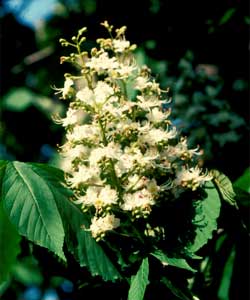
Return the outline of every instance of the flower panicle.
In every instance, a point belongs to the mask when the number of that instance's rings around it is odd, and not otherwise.
[[[101,25],[107,29],[110,37],[97,39],[97,46],[88,52],[80,50],[85,38],[83,34],[87,31],[85,27],[79,30],[77,35],[69,42],[61,40],[62,45],[74,45],[76,53],[69,56],[78,69],[79,74],[75,75],[67,74],[63,88],[57,90],[62,99],[68,99],[70,104],[65,117],[56,119],[66,130],[66,140],[60,151],[62,155],[63,166],[65,170],[67,183],[73,190],[75,194],[75,202],[81,206],[83,211],[88,213],[91,217],[91,224],[89,229],[96,240],[104,239],[107,233],[116,231],[126,235],[124,223],[131,222],[136,226],[137,220],[145,220],[145,236],[151,236],[156,235],[157,230],[150,230],[158,226],[148,224],[149,217],[154,211],[154,207],[161,207],[162,201],[172,200],[186,191],[196,191],[207,181],[211,180],[211,176],[199,168],[194,158],[201,153],[198,149],[189,149],[187,139],[180,136],[176,128],[170,120],[171,110],[164,108],[169,99],[165,100],[167,91],[163,91],[151,74],[151,70],[146,66],[140,67],[137,63],[133,52],[135,48],[125,37],[126,26],[116,29],[105,20]]]

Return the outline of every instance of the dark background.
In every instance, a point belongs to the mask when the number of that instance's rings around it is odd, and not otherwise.
[[[104,31],[99,24],[106,19],[116,27],[127,25],[127,39],[138,45],[144,59],[155,73],[160,69],[161,82],[165,87],[171,85],[168,78],[172,78],[173,110],[174,117],[178,120],[190,122],[184,133],[191,137],[208,155],[204,157],[204,166],[218,169],[223,172],[233,181],[240,176],[249,165],[249,26],[250,22],[248,1],[232,0],[216,0],[192,1],[168,0],[164,1],[150,0],[139,1],[131,0],[122,1],[80,0],[72,1],[62,0],[48,19],[40,20],[39,26],[32,28],[20,23],[20,15],[24,14],[31,2],[41,2],[37,0],[24,0],[15,15],[6,8],[6,3],[11,1],[0,1],[0,96],[0,159],[57,163],[56,145],[62,143],[64,131],[51,121],[51,115],[56,112],[63,113],[68,103],[62,103],[54,93],[52,86],[63,87],[63,73],[73,70],[67,65],[59,65],[60,55],[68,54],[68,50],[60,47],[58,40],[63,37],[70,39],[80,27],[87,26],[89,42],[86,47],[92,47],[96,38],[103,36]],[[228,209],[226,217],[220,221],[229,233],[229,248],[236,242],[238,267],[233,274],[234,283],[230,291],[230,299],[244,299],[243,295],[248,289],[248,276],[242,277],[241,269],[244,264],[244,273],[248,265],[245,260],[248,255],[248,241],[240,226],[240,222],[235,213]],[[203,299],[216,299],[220,277],[215,276],[211,284],[200,277],[196,287]],[[186,106],[196,109],[202,105],[202,113],[194,113],[191,118],[185,115],[186,108],[174,110],[174,106],[179,94],[186,95]],[[64,273],[56,263],[45,255],[38,253],[47,267],[46,273],[49,279],[56,271]],[[204,92],[207,86],[223,86],[216,96],[224,105],[211,106],[212,98]],[[197,69],[201,64],[211,68],[216,76],[199,77]],[[181,71],[180,62],[188,52],[193,53],[187,69]],[[8,299],[15,297],[13,289],[22,293],[25,288],[16,281]],[[207,101],[198,104],[194,102],[193,97],[198,94],[205,95]],[[226,111],[227,117],[224,122],[217,122],[216,118]],[[178,91],[175,82],[184,81],[182,88]],[[227,133],[230,141],[218,143]],[[67,276],[74,278],[74,270],[67,270]],[[221,260],[221,266],[217,260],[217,266],[223,267],[226,260]],[[225,248],[223,254],[226,258],[229,252]],[[202,135],[197,134],[201,126],[203,131]],[[219,138],[214,139],[214,130]],[[244,211],[246,218],[249,212]]]

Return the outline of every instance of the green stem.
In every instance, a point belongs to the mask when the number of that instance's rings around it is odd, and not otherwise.
[[[82,62],[82,63],[84,67],[85,62],[82,56],[82,55],[79,43],[77,42],[76,46],[77,50]]]
[[[109,160],[111,169],[111,175],[110,173],[113,182],[117,188],[117,190],[119,194],[119,198],[121,198],[122,188],[119,180],[116,174],[114,162],[112,159]],[[101,129],[101,132],[104,146],[107,146],[108,142],[108,141],[105,134],[105,129],[100,119],[100,117],[98,121]]]
[[[126,84],[124,81],[125,80],[121,80],[122,87],[123,91],[124,94],[126,99],[128,99],[128,96]]]

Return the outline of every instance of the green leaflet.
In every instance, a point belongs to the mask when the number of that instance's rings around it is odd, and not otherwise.
[[[7,161],[1,160],[0,161],[0,200],[1,202],[1,198],[2,182],[3,178],[7,163]]]
[[[74,255],[79,262],[81,266],[87,266],[93,276],[98,275],[102,276],[105,281],[109,280],[114,281],[121,277],[114,265],[113,265],[100,246],[92,237],[90,233],[82,228],[85,222],[83,215],[78,209],[71,204],[66,206],[67,207],[67,211],[65,216],[70,222],[67,233],[68,237],[66,240],[67,245],[69,249]],[[72,239],[72,234],[76,235],[76,239],[74,242]],[[68,218],[69,214],[72,218]]]
[[[250,168],[247,168],[244,172],[234,183],[234,187],[240,188],[241,189],[248,193],[250,193]]]
[[[218,291],[218,299],[221,300],[230,300],[230,288],[232,281],[231,281],[233,273],[234,264],[236,255],[236,251],[235,246],[233,246],[229,256],[225,264],[224,268],[220,285]]]
[[[186,249],[192,252],[195,252],[201,248],[201,247],[207,243],[208,239],[212,238],[212,233],[217,227],[217,218],[219,217],[221,204],[219,195],[213,183],[212,182],[208,182],[205,187],[205,190],[207,194],[206,198],[198,201],[195,205],[195,217],[193,221],[196,227],[195,233],[195,237],[193,243]]]
[[[109,280],[114,281],[121,277],[117,270],[100,246],[92,237],[90,233],[81,227],[88,227],[89,223],[86,217],[68,198],[72,196],[72,192],[65,188],[62,184],[64,177],[63,172],[55,168],[41,164],[32,164],[32,170],[37,174],[45,179],[53,192],[56,203],[64,224],[66,239],[66,243],[69,250],[79,262],[81,266],[87,266],[93,276],[100,275],[105,280]]]
[[[42,274],[40,268],[39,263],[34,257],[30,256],[25,256],[27,257],[20,258],[18,262],[16,264],[13,269],[13,278],[17,281],[21,283],[26,286],[36,285],[37,286],[41,286],[45,279]]]
[[[16,258],[20,251],[19,243],[20,241],[20,237],[15,228],[10,222],[3,208],[3,202],[0,202],[0,283],[1,283],[9,278],[8,277],[13,267],[16,262]]]
[[[194,298],[188,290],[183,290],[183,288],[179,288],[176,284],[173,284],[173,282],[165,277],[164,276],[161,280],[162,283],[166,285],[168,289],[170,289],[173,294],[179,299],[184,300],[194,300]]]
[[[171,258],[166,255],[160,250],[157,250],[154,252],[150,254],[152,255],[162,262],[162,264],[167,266],[168,265],[183,269],[190,270],[188,271],[196,272],[196,270],[189,266],[185,259],[179,258]]]
[[[216,170],[212,170],[211,172],[214,177],[214,181],[218,189],[221,194],[222,198],[230,204],[233,205],[235,205],[235,195],[232,184],[228,177]]]
[[[35,243],[52,251],[61,258],[65,260],[65,257],[62,249],[64,240],[64,228],[56,204],[53,192],[47,181],[32,170],[31,165],[19,162],[8,162],[2,181],[2,195],[4,208],[11,221],[16,227],[19,233]]]
[[[132,277],[128,296],[128,300],[141,300],[143,299],[146,288],[149,282],[148,279],[149,271],[149,267],[148,258],[144,258],[140,267],[136,275]]]

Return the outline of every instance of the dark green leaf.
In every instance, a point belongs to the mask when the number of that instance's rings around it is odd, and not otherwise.
[[[250,193],[250,168],[247,168],[243,174],[243,175],[238,178],[234,183],[233,186],[241,189],[249,193]]]
[[[0,202],[0,283],[1,283],[6,280],[7,280],[9,275],[12,270],[13,266],[16,262],[16,258],[18,254],[20,251],[19,243],[20,241],[20,237],[15,228],[10,222],[3,208],[3,202]]]
[[[120,275],[115,267],[97,242],[92,237],[89,231],[84,230],[84,227],[88,228],[89,222],[85,215],[75,206],[73,202],[68,199],[72,196],[72,192],[63,186],[64,177],[63,172],[55,168],[41,164],[31,164],[32,170],[40,176],[46,179],[47,182],[54,194],[58,209],[61,215],[65,229],[66,243],[69,250],[79,262],[81,266],[87,266],[93,276],[96,275],[100,275],[105,280],[109,280],[113,281],[121,277]]]
[[[41,285],[43,281],[43,277],[41,272],[39,268],[38,262],[35,258],[31,256],[32,257],[26,257],[21,260],[19,260],[17,264],[14,266],[13,271],[13,276],[15,280],[27,286],[32,285]]]
[[[212,182],[208,182],[205,187],[206,194],[207,194],[206,198],[201,200],[197,201],[195,205],[195,209],[196,213],[193,222],[196,227],[195,231],[196,235],[193,242],[188,248],[191,252],[195,252],[207,243],[208,239],[212,238],[212,233],[217,227],[217,218],[219,217],[221,204],[219,195],[213,183]]]
[[[148,258],[144,258],[140,267],[136,275],[132,277],[129,291],[128,296],[128,300],[142,300],[144,296],[146,288],[149,282],[148,279],[149,271],[149,267]]]
[[[69,223],[67,227],[66,234],[66,242],[69,249],[74,255],[79,262],[81,266],[87,266],[93,276],[98,275],[102,276],[103,280],[109,280],[114,281],[120,277],[120,275],[115,267],[102,249],[100,245],[93,239],[89,231],[87,231],[83,228],[88,224],[86,219],[83,213],[76,207],[72,203],[68,202],[64,204],[65,210],[62,212],[66,219]],[[75,239],[71,238],[75,235]]]
[[[8,162],[3,179],[3,188],[2,195],[4,203],[4,207],[11,221],[16,227],[19,233],[35,243],[39,245],[47,248],[63,259],[65,259],[65,257],[62,249],[64,240],[64,230],[61,218],[59,214],[55,200],[54,192],[51,188],[46,179],[32,171],[31,165],[19,162]]]
[[[236,253],[235,247],[234,245],[227,260],[224,268],[220,285],[218,291],[218,299],[223,300],[230,300],[229,291],[230,291],[231,281],[233,270]]]
[[[166,285],[168,289],[170,289],[173,294],[180,299],[185,300],[192,300],[194,299],[192,295],[188,291],[184,291],[178,287],[174,284],[168,279],[164,277],[164,278],[160,281]]]
[[[158,250],[152,253],[151,254],[159,260],[160,260],[162,264],[167,266],[168,265],[173,266],[179,268],[185,269],[194,272],[196,272],[196,270],[189,266],[185,259],[181,258],[171,258],[164,254],[161,250]]]
[[[1,298],[5,292],[9,287],[11,284],[11,279],[8,279],[8,280],[1,283],[0,284],[0,299],[3,299]]]
[[[219,25],[222,25],[228,22],[234,14],[235,14],[236,10],[235,8],[231,8],[229,9],[228,9],[222,17],[219,22]]]
[[[235,205],[235,192],[234,192],[232,184],[228,177],[226,176],[222,173],[216,170],[212,170],[211,173],[214,177],[214,181],[223,199],[232,205]]]
[[[2,186],[2,182],[4,175],[7,164],[7,161],[3,160],[0,160],[0,202],[1,200]]]

